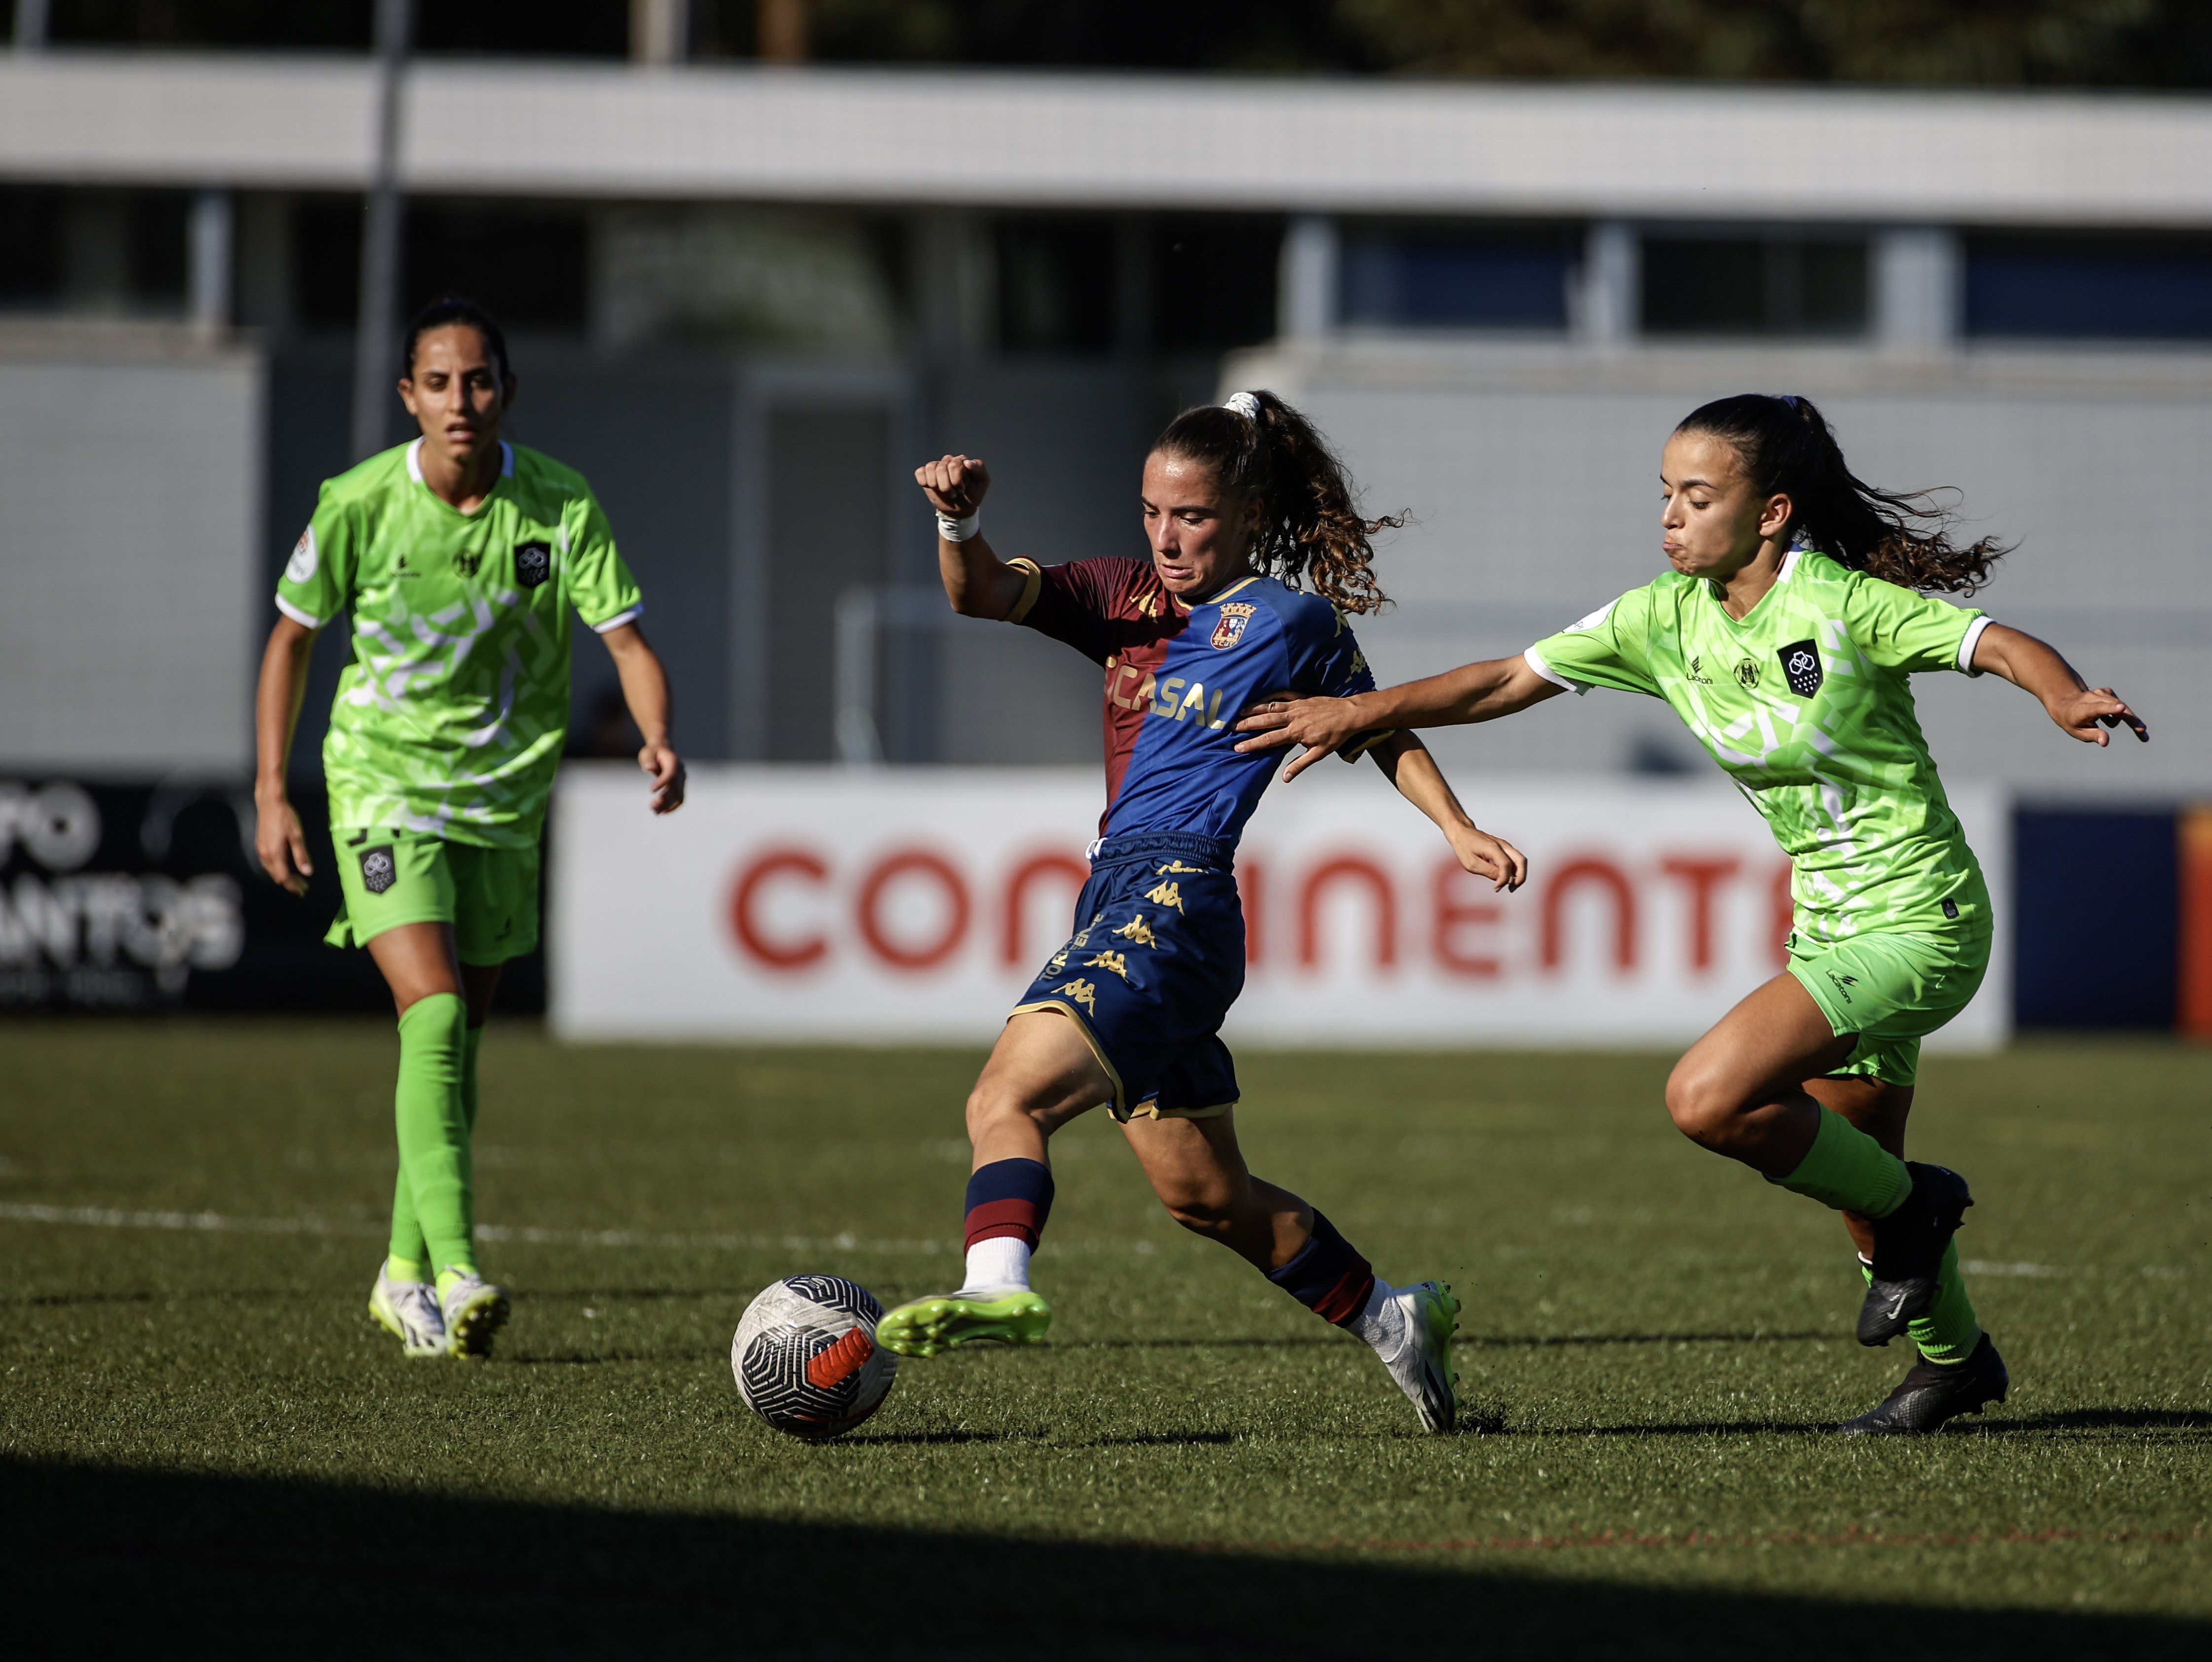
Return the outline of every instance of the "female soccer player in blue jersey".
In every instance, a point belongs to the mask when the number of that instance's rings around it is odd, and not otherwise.
[[[1973,593],[2003,549],[1986,539],[1955,547],[1923,499],[1880,491],[1854,478],[1826,422],[1807,399],[1743,395],[1701,406],[1679,425],[1662,454],[1662,546],[1670,570],[1524,653],[1370,694],[1265,701],[1239,724],[1251,750],[1305,744],[1285,777],[1376,728],[1492,721],[1560,694],[1606,686],[1664,698],[1764,816],[1793,864],[1796,911],[1788,970],[1751,994],[1682,1056],[1666,1087],[1669,1114],[1686,1136],[1844,1215],[1868,1283],[1856,1336],[1873,1346],[1909,1331],[1921,1357],[1889,1398],[1842,1428],[1852,1434],[1929,1432],[2007,1394],[2008,1372],[1967,1298],[1952,1239],[1972,1198],[1957,1173],[1902,1159],[1921,1039],[1966,1008],[1989,962],[1991,899],[1921,736],[1907,677],[1925,671],[1991,672],[2036,695],[2062,732],[2100,746],[2120,724],[2147,741],[2148,728],[2110,688],[2092,690],[2049,645],[1927,592]]]
[[[1071,936],[1017,1004],[966,1106],[975,1163],[967,1193],[964,1285],[893,1309],[878,1326],[878,1341],[899,1355],[924,1357],[971,1341],[1036,1342],[1051,1316],[1028,1275],[1054,1194],[1047,1142],[1054,1130],[1096,1105],[1108,1105],[1157,1194],[1179,1224],[1231,1247],[1300,1302],[1372,1345],[1431,1433],[1449,1430],[1457,1411],[1449,1349],[1459,1305],[1438,1282],[1392,1288],[1322,1215],[1292,1193],[1249,1174],[1234,1132],[1237,1077],[1218,1030],[1243,983],[1245,928],[1232,868],[1236,843],[1273,773],[1269,758],[1238,756],[1231,725],[1246,702],[1279,686],[1340,694],[1374,685],[1343,614],[1379,606],[1369,536],[1386,523],[1363,520],[1341,467],[1310,423],[1269,393],[1249,393],[1177,417],[1145,463],[1141,502],[1152,562],[1099,558],[1051,568],[1000,559],[977,527],[990,477],[980,460],[949,454],[915,474],[939,515],[940,576],[956,612],[1028,625],[1074,647],[1103,667],[1108,802]],[[1373,756],[1400,791],[1442,829],[1465,869],[1516,888],[1527,873],[1519,852],[1474,826],[1419,740],[1382,729],[1346,747]]]
[[[257,852],[272,880],[303,894],[311,860],[286,788],[286,767],[316,632],[343,615],[352,639],[323,752],[343,898],[331,943],[365,947],[390,986],[398,1014],[400,1050],[396,1112],[399,1158],[389,1255],[371,1288],[370,1312],[413,1355],[483,1355],[508,1313],[507,1294],[480,1275],[475,1258],[470,1137],[476,1115],[477,1045],[503,964],[538,942],[539,849],[544,813],[568,718],[570,610],[605,641],[641,733],[653,812],[670,813],[684,800],[684,768],[669,740],[670,703],[665,672],[636,624],[643,602],[582,476],[499,435],[516,386],[500,330],[479,307],[451,299],[428,308],[408,332],[398,389],[422,435],[328,481],[279,584],[258,696]]]

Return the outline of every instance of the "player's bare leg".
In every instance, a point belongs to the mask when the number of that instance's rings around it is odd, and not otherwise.
[[[1132,1118],[1122,1129],[1163,1205],[1182,1227],[1227,1246],[1324,1318],[1354,1333],[1374,1348],[1430,1432],[1449,1432],[1456,1418],[1455,1377],[1451,1371],[1450,1344],[1460,1306],[1449,1288],[1433,1280],[1399,1289],[1388,1284],[1323,1217],[1297,1195],[1250,1174],[1237,1141],[1231,1110],[1202,1118]]]
[[[966,1118],[974,1154],[968,1197],[963,1282],[957,1291],[909,1301],[887,1312],[878,1325],[877,1341],[896,1355],[924,1357],[974,1342],[1041,1342],[1050,1323],[1050,1307],[1029,1285],[1029,1263],[1049,1211],[1052,1192],[1048,1143],[1053,1131],[1080,1114],[1114,1098],[1114,1085],[1075,1022],[1054,1011],[1029,1011],[1011,1017],[968,1101]]]
[[[1869,1283],[1856,1328],[1861,1342],[1878,1345],[1923,1324],[1972,1326],[1958,1275],[1953,1236],[1971,1199],[1963,1179],[1944,1167],[1904,1162],[1900,1153],[1911,1095],[1876,1081],[1830,1078],[1857,1049],[1856,1035],[1838,1033],[1796,977],[1785,973],[1753,992],[1684,1055],[1668,1083],[1667,1105],[1677,1127],[1700,1145],[1741,1160],[1778,1184],[1843,1212],[1866,1261]],[[1971,1406],[2004,1394],[2002,1362],[1978,1330],[1965,1371],[1947,1374],[1953,1387],[1934,1392],[1917,1368],[1891,1401],[1846,1428],[1858,1431],[1929,1429],[1966,1409],[1952,1400],[1982,1391]],[[1936,1307],[1948,1299],[1957,1304],[1948,1324]]]

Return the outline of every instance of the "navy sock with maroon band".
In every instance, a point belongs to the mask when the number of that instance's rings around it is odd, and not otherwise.
[[[1325,1319],[1340,1326],[1348,1326],[1363,1315],[1376,1281],[1370,1263],[1316,1209],[1310,1240],[1287,1263],[1267,1273],[1267,1278]]]
[[[1051,1208],[1055,1185],[1049,1168],[1040,1161],[1019,1158],[994,1161],[975,1170],[966,1190],[965,1251],[982,1241],[1004,1237],[1018,1238],[1030,1251],[1036,1249]]]

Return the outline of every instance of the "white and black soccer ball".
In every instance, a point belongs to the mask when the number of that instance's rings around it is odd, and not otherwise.
[[[833,1438],[859,1425],[880,1407],[894,1383],[896,1358],[873,1342],[883,1307],[866,1289],[848,1280],[823,1274],[787,1277],[764,1288],[747,1307],[731,1347],[732,1372],[746,1403],[769,1425],[788,1434],[814,1440]]]

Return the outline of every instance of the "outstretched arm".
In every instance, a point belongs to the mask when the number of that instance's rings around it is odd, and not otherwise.
[[[1439,826],[1464,870],[1492,880],[1497,890],[1517,889],[1528,877],[1528,861],[1515,846],[1476,827],[1460,804],[1431,755],[1414,734],[1399,730],[1378,743],[1368,752],[1401,794]]]
[[[278,617],[265,648],[258,684],[256,703],[255,852],[269,877],[294,895],[305,895],[312,864],[299,819],[289,801],[287,781],[289,756],[305,692],[309,660],[317,632],[288,616]]]
[[[1537,674],[1522,655],[1466,665],[1432,677],[1341,699],[1273,694],[1249,708],[1237,729],[1250,735],[1237,746],[1243,752],[1301,743],[1308,748],[1284,770],[1286,781],[1364,732],[1449,725],[1494,720],[1554,696],[1565,689]]]
[[[952,609],[961,615],[1001,620],[1010,613],[1021,597],[1026,581],[1024,575],[1001,562],[978,529],[957,541],[940,528],[938,551],[941,580]],[[981,460],[950,454],[916,469],[915,478],[935,511],[944,518],[963,521],[976,514],[991,483],[988,470]]]
[[[2039,698],[2056,725],[2079,741],[2105,746],[2110,742],[2107,729],[2124,725],[2142,742],[2148,742],[2148,725],[2110,688],[2090,689],[2069,663],[2048,643],[2011,627],[1992,624],[1984,628],[1975,647],[1972,662],[1975,670],[1996,673]]]
[[[672,741],[672,703],[664,667],[635,623],[625,623],[606,631],[600,636],[614,661],[627,707],[644,740],[638,755],[639,766],[653,782],[650,806],[655,815],[674,812],[685,800],[686,770]]]

